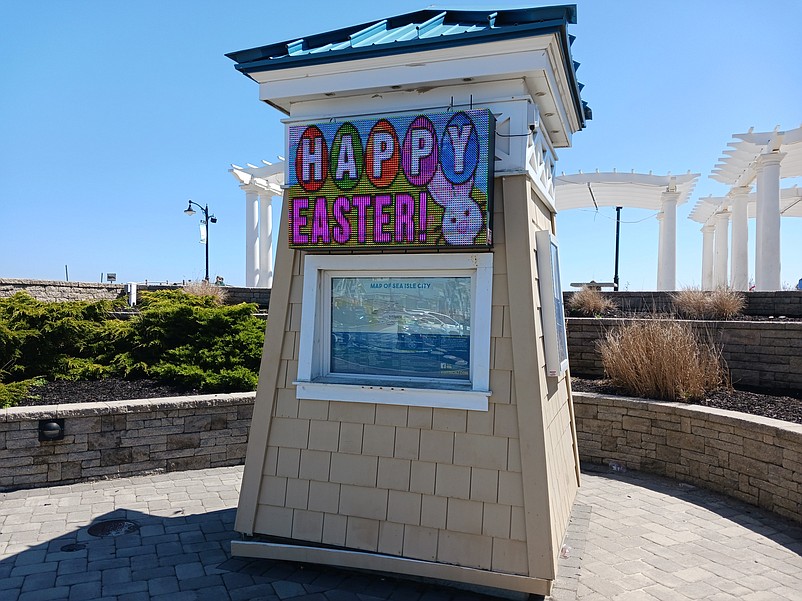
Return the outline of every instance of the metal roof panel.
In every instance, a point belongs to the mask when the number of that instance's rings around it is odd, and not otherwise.
[[[245,74],[266,71],[436,49],[540,35],[557,34],[563,53],[564,66],[571,82],[573,100],[581,125],[590,117],[590,111],[583,106],[575,73],[576,67],[570,55],[570,45],[573,40],[566,32],[566,25],[576,23],[576,5],[559,5],[502,10],[456,10],[426,9],[296,39],[225,54],[237,63],[236,68]]]

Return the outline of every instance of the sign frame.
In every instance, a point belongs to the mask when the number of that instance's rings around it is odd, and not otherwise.
[[[536,244],[539,288],[541,300],[541,312],[547,376],[561,378],[569,367],[567,333],[559,266],[559,248],[557,239],[548,229],[535,232]]]
[[[426,252],[453,250],[477,251],[492,249],[493,187],[495,160],[495,118],[490,109],[482,108],[450,112],[396,113],[371,118],[288,125],[288,153],[285,194],[287,200],[289,248],[310,251],[376,252],[386,249]]]

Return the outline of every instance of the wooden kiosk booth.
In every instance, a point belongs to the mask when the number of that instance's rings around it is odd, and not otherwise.
[[[236,524],[244,539],[231,545],[235,555],[335,565],[434,578],[548,595],[579,479],[556,243],[553,176],[556,147],[567,147],[590,115],[580,96],[566,27],[575,21],[574,5],[497,11],[424,10],[371,23],[230,54],[240,70],[259,84],[260,99],[286,113],[286,163],[283,210],[268,325]]]

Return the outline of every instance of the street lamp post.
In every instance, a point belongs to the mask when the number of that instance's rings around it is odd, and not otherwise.
[[[208,204],[204,206],[189,199],[187,208],[184,212],[186,215],[191,216],[197,212],[191,207],[194,205],[200,209],[204,217],[204,219],[200,222],[206,226],[205,255],[205,281],[209,283],[209,227],[210,223],[217,223],[217,218],[213,215],[209,215],[209,211]]]

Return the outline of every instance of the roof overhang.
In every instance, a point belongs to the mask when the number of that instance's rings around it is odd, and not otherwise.
[[[365,24],[303,39],[227,54],[237,62],[236,68],[260,84],[260,99],[289,115],[294,115],[293,104],[319,100],[401,92],[423,94],[438,87],[521,80],[535,103],[554,146],[569,147],[572,134],[584,128],[586,116],[575,71],[577,65],[571,59],[567,24],[575,22],[576,10],[573,5],[515,11],[500,11],[492,27],[487,27],[487,11],[447,11],[447,19],[462,23],[460,33],[408,38],[406,29],[417,20],[445,14],[440,11],[421,11],[371,24]],[[370,35],[394,36],[392,40],[369,43],[358,36]],[[464,28],[479,17],[485,20],[484,25]],[[516,17],[522,19],[520,24],[511,22]],[[538,22],[527,23],[536,17]]]

